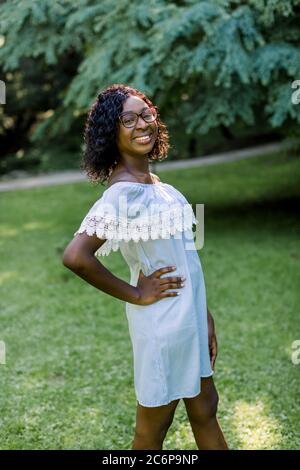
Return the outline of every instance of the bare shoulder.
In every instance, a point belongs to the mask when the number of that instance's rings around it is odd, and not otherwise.
[[[151,172],[150,171],[151,176],[155,179],[156,182],[161,182],[160,178],[155,174]]]

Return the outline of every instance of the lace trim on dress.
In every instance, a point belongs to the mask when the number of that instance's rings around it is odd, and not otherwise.
[[[174,204],[167,210],[148,215],[145,217],[140,216],[130,220],[130,218],[118,217],[109,214],[101,215],[96,213],[87,215],[83,220],[79,228],[74,234],[86,232],[90,236],[96,234],[98,238],[106,239],[103,245],[94,253],[99,256],[106,256],[112,251],[117,251],[120,247],[120,241],[128,242],[130,240],[137,242],[140,240],[146,241],[150,239],[167,238],[192,227],[192,225],[199,223],[194,214],[192,207],[188,204]]]

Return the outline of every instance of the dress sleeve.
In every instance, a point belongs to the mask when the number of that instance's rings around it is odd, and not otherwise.
[[[117,251],[120,247],[120,241],[127,242],[131,240],[137,242],[140,240],[146,241],[150,239],[165,238],[169,238],[178,231],[182,231],[191,226],[197,223],[192,209],[189,204],[182,204],[186,201],[171,198],[169,203],[163,203],[157,204],[157,201],[151,199],[151,194],[148,190],[146,185],[125,185],[114,184],[105,190],[101,198],[94,203],[82,221],[79,228],[74,235],[85,232],[90,236],[96,234],[98,238],[105,239],[105,243],[99,248],[95,254],[99,256],[107,255],[112,251]]]
[[[107,255],[112,251],[118,251],[120,239],[126,239],[125,230],[127,225],[126,220],[126,207],[124,204],[127,200],[127,205],[137,197],[137,192],[134,188],[120,188],[119,185],[113,185],[104,191],[101,197],[95,201],[83,219],[78,229],[73,236],[85,232],[90,236],[95,235],[100,239],[106,239],[105,243],[94,253],[99,256]]]

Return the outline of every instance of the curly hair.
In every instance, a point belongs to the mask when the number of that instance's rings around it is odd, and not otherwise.
[[[157,118],[158,132],[156,140],[152,149],[148,155],[149,161],[162,160],[166,158],[169,147],[169,134],[166,126],[161,120],[156,106],[153,105],[150,99],[141,92],[134,88],[123,84],[113,84],[100,92],[88,113],[87,119],[84,128],[84,140],[85,148],[83,152],[80,168],[85,171],[89,179],[93,182],[103,182],[107,180],[111,172],[120,160],[120,156],[116,142],[118,126],[118,118],[123,108],[123,104],[130,95],[137,96],[143,100],[150,106],[155,108],[157,112]]]

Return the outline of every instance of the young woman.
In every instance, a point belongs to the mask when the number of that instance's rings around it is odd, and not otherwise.
[[[218,396],[212,377],[217,353],[217,344],[213,319],[207,308],[204,280],[201,265],[193,239],[192,224],[198,223],[186,198],[179,191],[169,184],[161,182],[158,177],[149,171],[149,161],[165,159],[169,148],[167,128],[160,119],[156,106],[140,91],[122,84],[114,84],[99,94],[88,115],[84,135],[86,146],[82,166],[92,181],[108,182],[107,188],[86,215],[63,255],[63,264],[89,283],[104,292],[126,302],[126,313],[133,350],[135,391],[137,399],[136,426],[132,449],[162,449],[164,439],[171,424],[179,399],[183,399],[198,449],[228,449],[216,416]],[[130,285],[108,271],[95,255],[103,256],[119,248],[130,269],[131,276]]]

